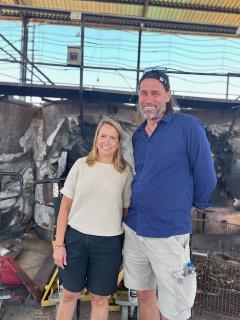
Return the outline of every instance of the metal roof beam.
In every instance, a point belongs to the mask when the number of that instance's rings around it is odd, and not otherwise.
[[[57,86],[43,85],[45,86],[25,84],[27,85],[17,85],[12,83],[8,83],[0,82],[0,90],[3,96],[4,95],[35,96],[40,97],[45,97],[73,99],[78,100],[79,98],[79,88],[75,87]],[[91,89],[83,88],[83,98],[84,102],[93,103],[106,103],[110,102],[116,104],[124,103],[128,103],[135,104],[137,101],[137,92],[128,92],[109,90]],[[231,111],[238,105],[238,101],[230,100],[218,99],[195,97],[178,96],[174,96],[178,103],[181,108],[214,109],[222,109],[227,111]]]
[[[99,26],[103,27],[103,26],[115,28],[126,28],[139,30],[139,26],[143,26],[143,29],[148,30],[161,31],[186,32],[190,33],[194,32],[211,35],[210,34],[225,36],[236,36],[237,31],[237,27],[221,25],[190,23],[149,19],[139,17],[125,17],[113,15],[108,15],[88,13],[82,13],[82,20],[77,22],[78,24],[85,23],[85,26],[93,26],[97,28]],[[1,16],[12,17],[22,17],[23,15],[31,19],[55,21],[63,23],[74,23],[71,19],[71,12],[66,10],[60,10],[35,8],[22,6],[16,6],[0,4]]]
[[[221,25],[201,24],[193,23],[177,22],[151,19],[130,17],[132,18],[124,17],[119,17],[108,15],[104,15],[90,14],[86,13],[82,15],[85,23],[94,23],[98,22],[99,24],[106,25],[110,25],[114,26],[114,25],[139,28],[140,25],[144,29],[176,31],[210,33],[219,34],[217,33],[228,35],[236,35],[237,28],[235,27]]]

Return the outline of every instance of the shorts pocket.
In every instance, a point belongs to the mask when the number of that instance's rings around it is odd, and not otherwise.
[[[184,310],[185,309],[190,308],[193,306],[196,294],[197,286],[196,278],[196,274],[197,273],[193,272],[192,273],[182,278],[177,278],[173,276],[175,279],[176,289],[176,293],[178,296],[179,306],[180,310]]]
[[[189,243],[190,235],[188,234],[182,234],[184,235],[179,235],[173,236],[173,237],[182,248],[185,249],[189,248]]]

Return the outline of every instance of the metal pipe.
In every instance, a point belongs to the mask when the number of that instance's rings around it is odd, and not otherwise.
[[[80,123],[83,124],[83,118],[84,120],[83,114],[84,110],[83,103],[83,78],[84,60],[84,30],[85,32],[84,25],[84,20],[81,25],[81,57],[80,74],[80,79],[79,94],[80,112]]]
[[[21,55],[20,74],[20,81],[22,85],[26,84],[27,66],[27,58],[28,40],[28,20],[27,18],[23,16],[22,19],[22,29],[21,48]]]
[[[229,91],[229,72],[227,75],[227,82],[226,95],[226,101],[228,99]]]
[[[141,22],[140,27],[138,35],[138,50],[137,65],[137,72],[136,87],[136,91],[137,91],[139,80],[139,72],[140,68],[141,56],[141,51],[142,35],[142,29],[143,25]]]
[[[225,76],[234,77],[240,77],[240,73],[216,73],[196,72],[190,72],[179,70],[168,70],[168,74],[174,74],[195,75],[216,76],[223,77],[227,77]],[[136,70],[138,69],[134,68],[124,68],[118,67],[120,68],[112,67],[101,67],[85,65],[84,67],[83,65],[83,69],[97,70],[122,71],[135,71],[135,72],[139,71],[143,71],[143,69]],[[40,62],[36,61],[35,63],[34,61],[34,65],[41,65],[62,67],[67,68],[65,67],[72,68],[79,68],[79,66],[78,65],[74,65],[62,64],[54,63]],[[6,59],[0,59],[1,62],[3,62],[20,63],[20,61],[16,59],[13,56],[14,60]],[[5,50],[2,48],[0,48],[0,50]],[[7,53],[6,50],[5,53]]]
[[[31,60],[34,64],[34,60],[35,56],[34,54],[35,52],[35,47],[34,49],[35,45],[35,25],[33,25],[32,28],[32,58]],[[33,67],[32,66],[31,81],[31,85],[33,82],[33,75],[34,75],[33,71]]]

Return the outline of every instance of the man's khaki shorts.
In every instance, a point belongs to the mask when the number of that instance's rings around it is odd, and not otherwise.
[[[158,289],[158,304],[161,314],[169,320],[185,320],[190,318],[191,314],[191,308],[193,305],[196,293],[196,276],[195,272],[183,278],[180,276],[186,263],[190,262],[189,238],[189,234],[173,236],[166,238],[152,238],[139,236],[130,228],[124,223],[125,234],[125,238],[123,255],[124,267],[124,281],[127,288],[141,291],[144,290]]]

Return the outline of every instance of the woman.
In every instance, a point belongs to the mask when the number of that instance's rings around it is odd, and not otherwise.
[[[108,314],[108,296],[116,291],[118,274],[122,259],[122,216],[129,206],[131,189],[132,173],[130,167],[123,157],[122,152],[122,131],[120,125],[111,119],[103,119],[96,129],[92,150],[88,156],[77,160],[70,171],[61,192],[63,196],[57,221],[57,229],[53,257],[55,262],[61,269],[61,275],[64,288],[61,297],[56,320],[68,320],[72,319],[76,303],[81,291],[86,287],[91,295],[91,320],[107,320]]]

